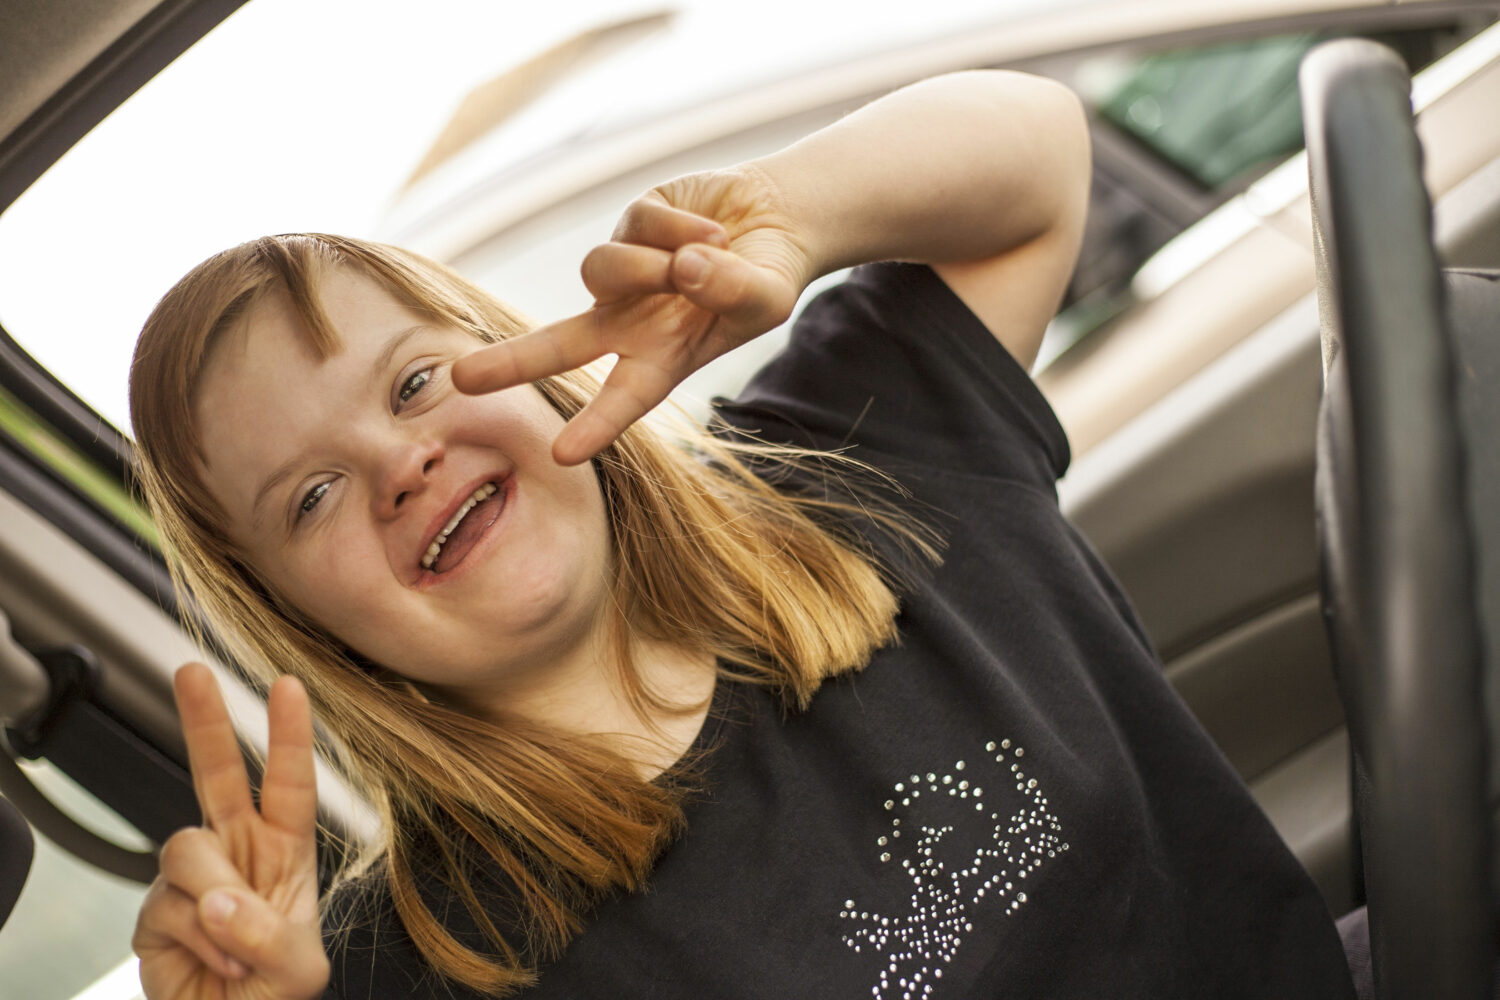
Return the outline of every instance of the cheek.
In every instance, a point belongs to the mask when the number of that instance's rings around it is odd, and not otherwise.
[[[487,395],[467,396],[455,392],[451,398],[444,401],[443,430],[452,440],[502,450],[518,463],[534,467],[544,460],[549,464],[552,444],[565,423],[534,387],[526,385]]]
[[[372,620],[378,621],[389,612],[380,606],[379,573],[373,572],[375,558],[384,563],[384,554],[366,540],[331,532],[319,545],[309,546],[294,560],[281,567],[276,582],[294,603],[316,622],[341,640],[353,645]]]

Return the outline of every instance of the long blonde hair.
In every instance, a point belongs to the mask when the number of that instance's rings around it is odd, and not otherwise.
[[[377,282],[410,309],[489,343],[525,331],[522,318],[448,268],[398,248],[323,234],[295,234],[255,240],[212,257],[187,274],[155,307],[137,344],[130,384],[140,490],[158,526],[175,581],[213,630],[204,639],[265,683],[283,671],[301,678],[329,735],[338,764],[384,814],[384,838],[363,861],[380,858],[397,914],[425,959],[443,976],[497,996],[534,980],[534,966],[556,956],[581,927],[582,915],[610,891],[640,888],[655,858],[683,824],[678,785],[643,780],[616,746],[520,720],[485,721],[420,697],[400,677],[367,663],[279,596],[232,543],[225,518],[202,480],[204,461],[192,407],[199,377],[219,335],[246,317],[267,294],[286,294],[318,351],[331,354],[339,341],[319,303],[318,280],[331,266],[352,269]],[[682,443],[638,423],[594,460],[613,533],[611,634],[668,640],[686,651],[716,657],[722,673],[774,689],[790,711],[805,706],[824,678],[862,667],[875,649],[894,640],[897,599],[877,560],[852,534],[831,527],[829,513],[852,509],[847,502],[771,489],[749,464],[843,461],[697,434]],[[461,944],[423,902],[417,886],[433,876],[462,902],[489,946],[480,952]],[[513,889],[524,937],[496,924],[470,883],[475,864],[491,865]],[[570,418],[598,389],[592,375],[574,371],[536,384],[560,415]],[[621,678],[639,708],[662,705],[641,682],[625,641],[615,643]],[[928,555],[927,540],[890,507],[872,514]]]

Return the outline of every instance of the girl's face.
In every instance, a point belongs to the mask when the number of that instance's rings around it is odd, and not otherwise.
[[[593,466],[560,467],[549,451],[563,420],[531,385],[479,397],[460,394],[448,380],[452,361],[485,345],[456,329],[440,327],[407,309],[376,283],[355,271],[337,269],[321,283],[321,302],[341,341],[329,358],[319,360],[286,296],[271,296],[214,346],[194,403],[207,461],[204,480],[229,519],[230,534],[251,565],[298,608],[350,647],[413,680],[430,684],[477,708],[501,705],[557,662],[588,655],[601,636],[609,587],[609,527]]]

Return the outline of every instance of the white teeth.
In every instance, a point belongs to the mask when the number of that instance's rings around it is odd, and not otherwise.
[[[486,483],[477,489],[458,509],[450,520],[428,547],[421,560],[422,567],[430,569],[441,551],[442,545],[466,515],[479,503],[496,493],[498,488],[494,483]]]

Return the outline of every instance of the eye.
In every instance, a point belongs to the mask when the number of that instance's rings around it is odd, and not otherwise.
[[[331,483],[324,482],[315,486],[305,494],[299,506],[297,516],[299,520],[304,516],[313,512],[331,487]]]
[[[423,391],[432,378],[434,369],[428,367],[413,373],[400,383],[397,392],[397,405],[406,403]]]

